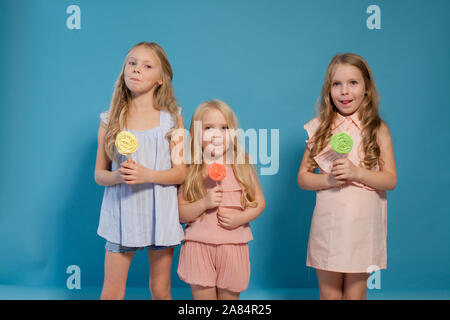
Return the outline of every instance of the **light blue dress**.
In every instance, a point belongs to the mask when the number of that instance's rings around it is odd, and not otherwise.
[[[99,226],[97,231],[98,235],[113,243],[128,247],[143,247],[151,245],[164,246],[170,246],[180,244],[184,236],[183,230],[179,220],[177,196],[177,185],[166,185],[150,183],[131,185],[122,183],[112,186],[106,186],[101,207]],[[174,125],[174,121],[169,113],[165,111],[160,111],[160,125],[152,129],[142,131],[126,130],[133,133],[138,141],[138,150],[130,157],[135,161],[152,170],[167,170],[172,167],[170,154],[169,143],[165,135]],[[101,121],[108,123],[108,110],[100,114]],[[126,160],[126,156],[119,155],[115,147],[115,152],[121,163]],[[119,166],[112,160],[111,171],[117,170]]]

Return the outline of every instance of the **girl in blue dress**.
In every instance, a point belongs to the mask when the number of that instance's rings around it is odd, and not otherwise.
[[[101,119],[98,134],[98,146],[95,170],[95,181],[100,185],[105,187],[97,233],[106,240],[104,280],[101,299],[124,299],[126,283],[130,263],[136,250],[147,248],[150,266],[150,290],[153,299],[171,299],[170,282],[170,272],[174,247],[181,243],[183,236],[183,231],[179,222],[177,196],[177,185],[183,183],[185,178],[184,151],[184,129],[183,120],[172,89],[172,70],[164,50],[155,43],[141,42],[131,48],[126,57],[124,65],[116,83],[109,110],[100,114]],[[138,141],[138,150],[127,159],[124,155],[119,154],[115,146],[115,139],[118,133],[125,130],[133,133]]]

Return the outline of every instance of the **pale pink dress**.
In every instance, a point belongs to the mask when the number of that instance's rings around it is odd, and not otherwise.
[[[356,182],[352,182],[339,187],[316,191],[316,204],[312,219],[308,244],[306,265],[318,269],[346,273],[360,273],[369,272],[373,269],[387,269],[387,252],[386,248],[387,228],[387,204],[386,193]],[[331,133],[346,132],[351,136],[354,143],[351,152],[347,155],[348,159],[357,166],[364,157],[364,153],[362,149],[361,124],[356,114],[346,117],[338,114]],[[319,174],[329,173],[331,168],[326,156],[331,154],[331,147],[329,143],[322,152],[314,158],[319,165]],[[309,137],[307,141],[307,146],[310,150],[314,143],[314,138],[312,138],[320,123],[319,118],[315,118],[304,125]],[[379,170],[378,166],[373,170]]]

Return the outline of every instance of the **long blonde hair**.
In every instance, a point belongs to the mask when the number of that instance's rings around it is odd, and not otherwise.
[[[328,66],[319,100],[318,109],[320,124],[313,137],[314,144],[311,150],[310,157],[310,162],[313,167],[317,167],[317,163],[312,159],[323,150],[330,140],[331,136],[331,128],[338,111],[332,100],[330,92],[331,82],[335,69],[338,64],[348,64],[356,67],[361,71],[365,85],[366,94],[358,111],[362,128],[362,148],[364,152],[364,158],[359,165],[368,169],[374,168],[378,163],[380,159],[380,148],[377,141],[377,133],[381,125],[382,121],[378,113],[379,98],[372,72],[366,61],[360,55],[349,53],[335,55]]]
[[[190,127],[190,151],[188,172],[183,187],[183,196],[186,201],[190,202],[194,202],[202,198],[206,195],[206,190],[204,184],[204,179],[202,174],[205,164],[202,160],[203,153],[202,148],[202,139],[198,131],[195,137],[194,127],[195,121],[201,121],[203,116],[206,111],[214,108],[218,110],[223,114],[229,129],[238,130],[238,121],[232,109],[223,101],[216,99],[211,101],[207,101],[199,105],[193,114]],[[235,176],[242,189],[241,202],[244,208],[251,207],[256,207],[255,196],[256,192],[255,185],[258,183],[256,171],[251,163],[249,154],[243,150],[238,141],[238,137],[235,134],[232,138],[233,156],[232,167]],[[244,163],[238,165],[237,158],[240,152],[244,157]]]
[[[110,105],[108,122],[105,135],[105,150],[109,158],[114,161],[118,162],[114,155],[114,145],[117,134],[125,128],[127,123],[127,113],[131,104],[132,99],[131,92],[126,85],[124,78],[124,71],[127,58],[130,52],[135,48],[141,46],[151,49],[156,55],[160,61],[162,73],[162,84],[157,86],[154,92],[154,105],[156,109],[169,112],[174,120],[175,126],[168,132],[166,137],[170,140],[174,130],[181,127],[181,119],[177,103],[172,85],[173,73],[172,69],[165,52],[161,46],[153,42],[140,42],[132,47],[128,52],[123,65],[119,76],[116,82]]]

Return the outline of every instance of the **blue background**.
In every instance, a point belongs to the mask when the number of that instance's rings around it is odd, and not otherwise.
[[[104,240],[96,235],[103,189],[94,180],[99,113],[108,109],[113,88],[128,49],[139,41],[156,41],[166,50],[174,71],[173,85],[188,128],[194,109],[205,99],[219,98],[228,103],[236,113],[243,129],[280,129],[279,171],[276,175],[260,177],[266,200],[266,211],[251,224],[255,240],[250,243],[252,272],[249,290],[318,288],[315,271],[305,266],[309,228],[315,201],[315,193],[298,189],[296,179],[307,136],[302,125],[314,116],[314,105],[319,95],[326,68],[333,55],[340,52],[354,52],[363,56],[371,66],[381,98],[380,113],[392,132],[398,171],[397,189],[388,193],[388,269],[382,272],[382,290],[403,290],[408,298],[407,292],[438,290],[450,296],[449,171],[450,108],[448,95],[450,86],[449,1],[331,1],[248,1],[125,1],[88,0],[1,1],[0,5],[1,74],[0,91],[1,180],[0,223],[0,284],[5,288],[22,287],[48,287],[65,288],[68,265],[80,265],[82,290],[87,287],[101,288],[103,280]],[[146,252],[137,252],[131,266],[128,279],[128,287],[148,287],[148,260]],[[66,8],[73,3],[81,7],[81,30],[68,30]],[[368,30],[366,7],[376,3],[381,9],[381,30]],[[189,288],[176,274],[179,248],[176,249],[172,269],[172,287]]]

